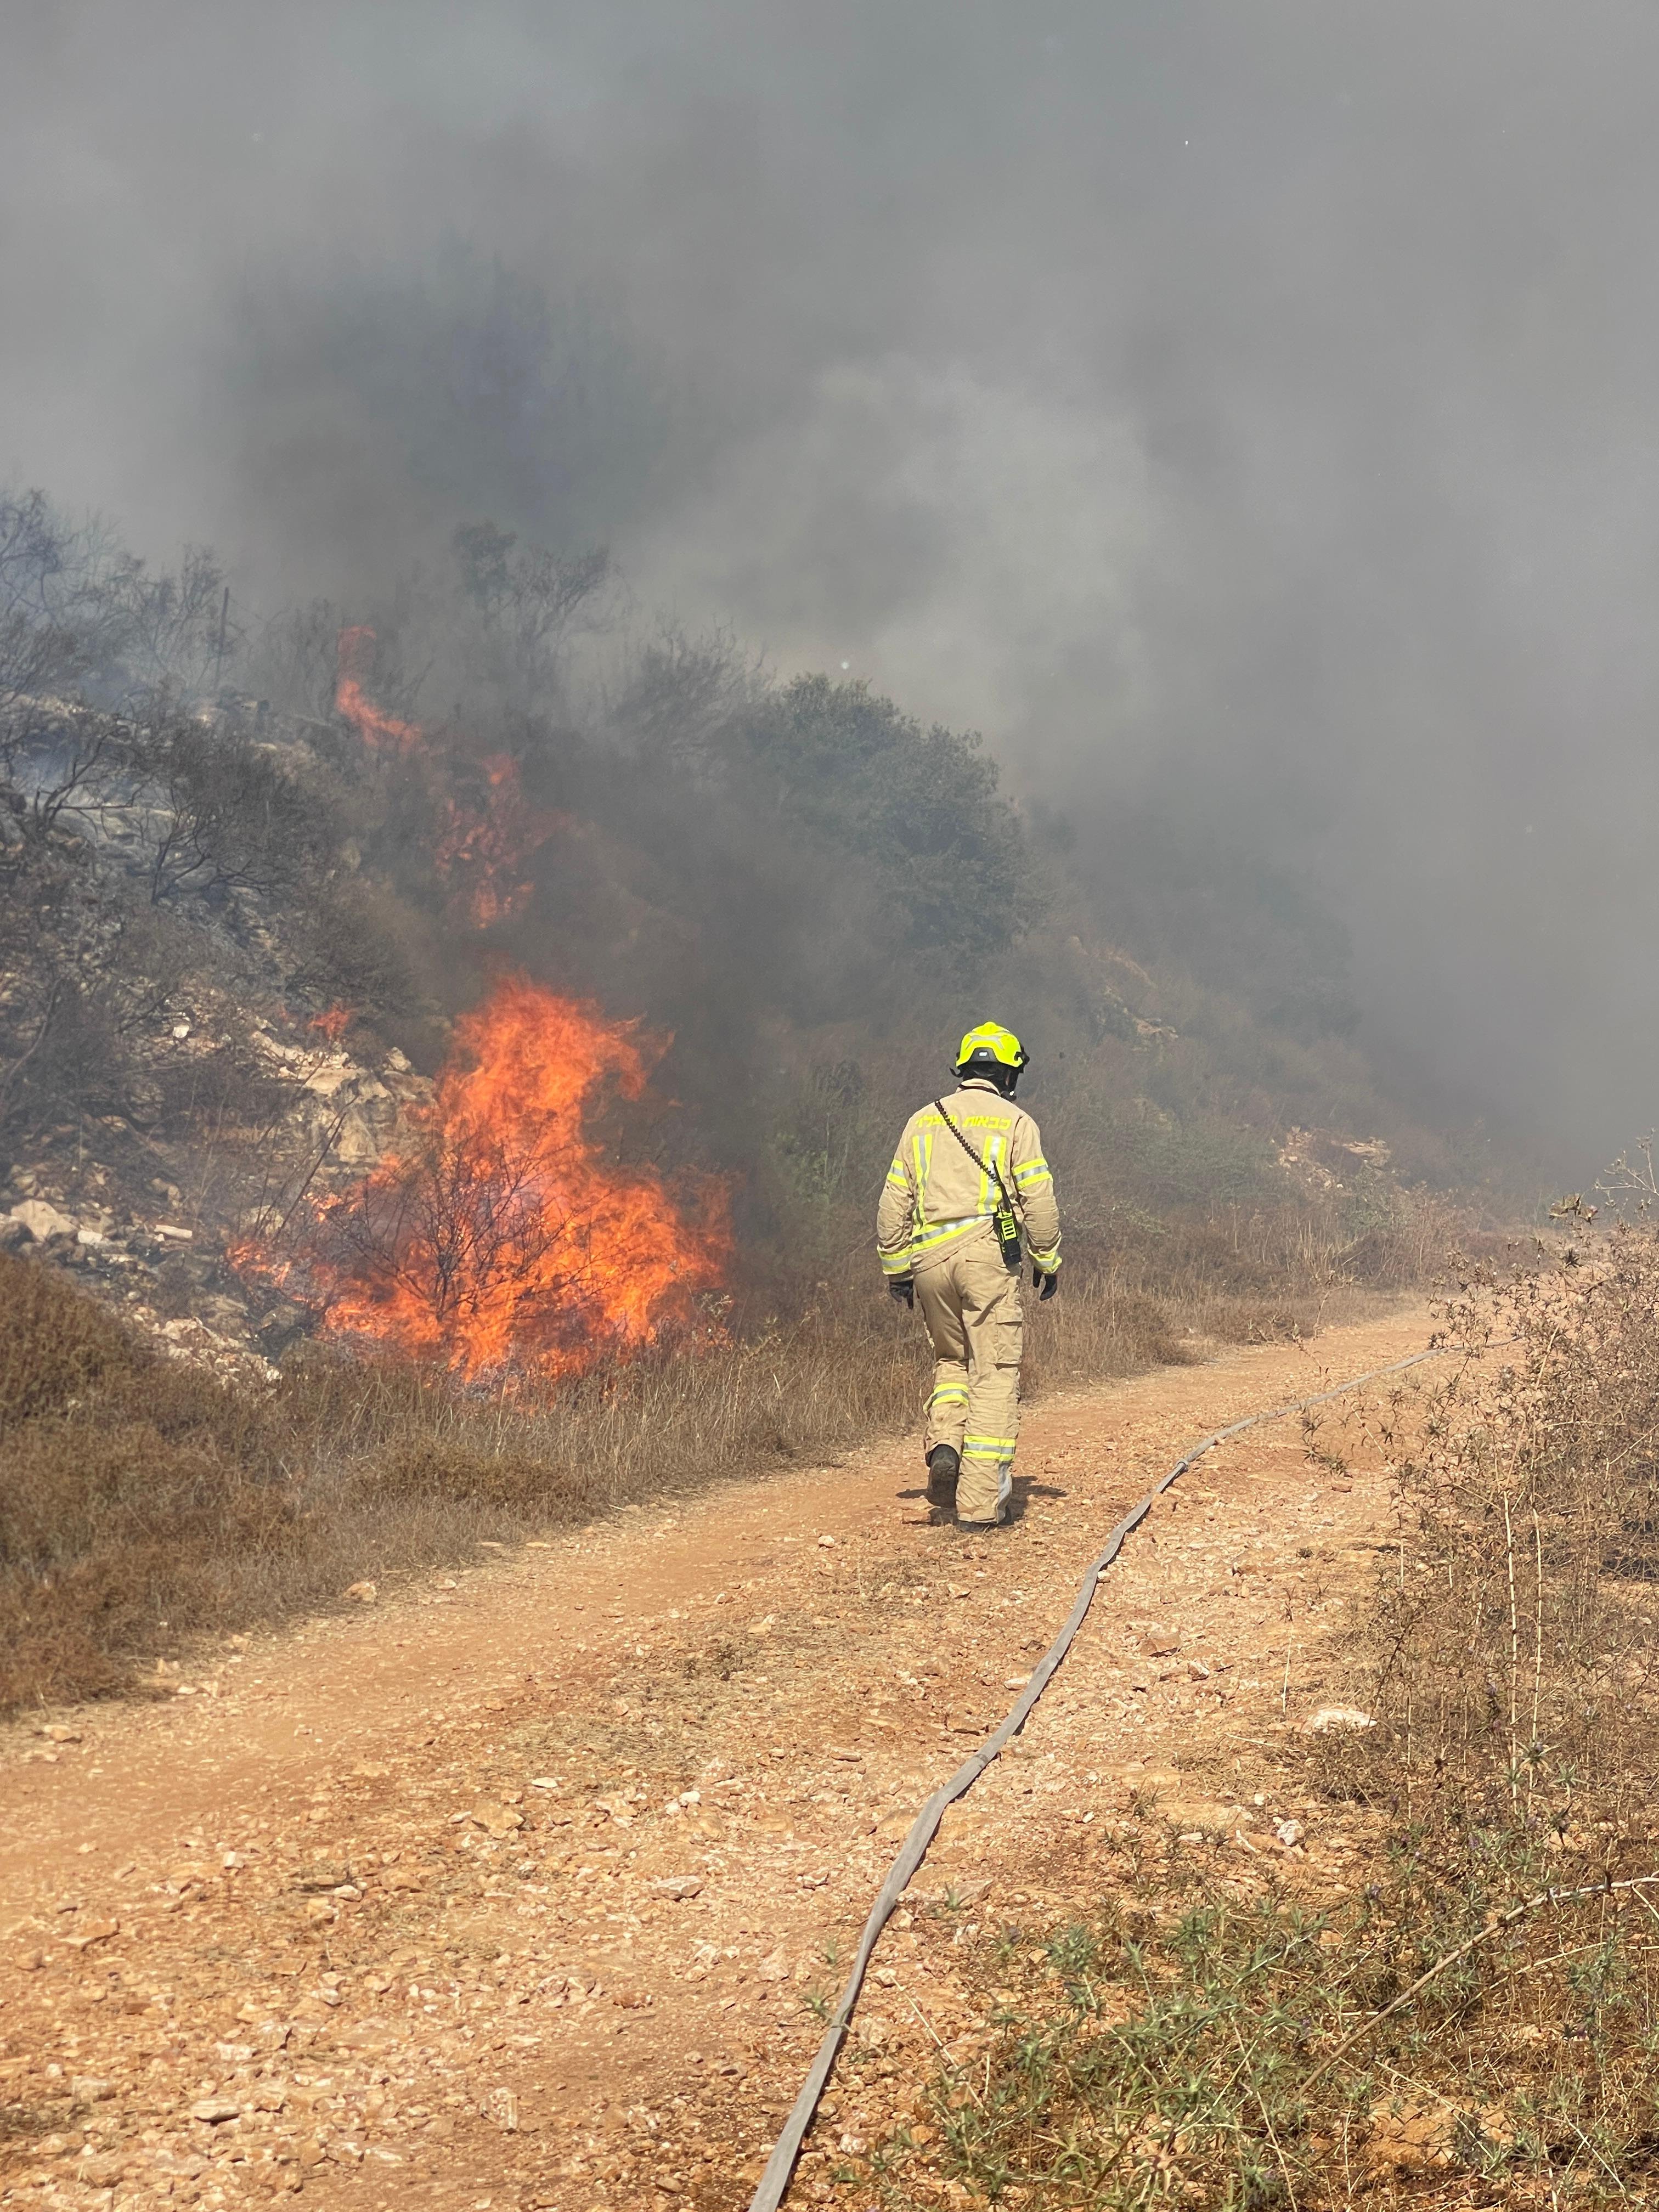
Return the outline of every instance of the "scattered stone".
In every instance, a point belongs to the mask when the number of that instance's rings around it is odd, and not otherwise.
[[[525,1826],[524,1816],[516,1808],[488,1802],[481,1802],[471,1808],[471,1818],[493,1837],[499,1838],[522,1829]]]
[[[113,1937],[118,1931],[118,1923],[113,1918],[88,1920],[78,1923],[76,1931],[64,1939],[73,1948],[82,1950]]]
[[[70,2087],[72,2095],[77,2101],[97,2102],[107,2100],[114,2095],[114,2087],[112,2081],[102,2077],[76,2075],[71,2077]]]
[[[378,1601],[378,1585],[374,1580],[360,1580],[347,1588],[343,1594],[346,1600],[366,1604],[373,1604]]]
[[[1302,1725],[1303,1732],[1310,1735],[1346,1732],[1357,1733],[1370,1729],[1376,1725],[1374,1717],[1358,1708],[1341,1705],[1319,1707]]]
[[[197,2154],[168,2148],[161,2148],[151,2153],[152,2163],[161,2173],[188,2181],[198,2179],[209,2170],[207,2160]]]
[[[46,1243],[57,1237],[74,1237],[79,1226],[76,1220],[45,1200],[26,1199],[10,1208],[9,1218],[21,1224],[36,1243]]]
[[[703,1887],[702,1878],[688,1875],[667,1877],[653,1881],[650,1885],[653,1892],[677,1901],[688,1900],[700,1894]]]
[[[331,1893],[342,1884],[353,1880],[350,1866],[319,1861],[299,1873],[295,1878],[295,1886],[301,1891],[319,1893]]]
[[[198,2122],[212,2126],[239,2119],[241,2113],[240,2105],[228,2099],[206,2098],[195,2102],[191,2107],[191,2116]]]
[[[1370,2134],[1365,2153],[1365,2165],[1374,2172],[1409,2172],[1446,2166],[1451,2163],[1451,2147],[1458,2114],[1449,2106],[1426,2111],[1409,2106],[1392,2108],[1381,2105],[1370,2113]]]
[[[820,1535],[817,1540],[820,1547],[836,1547],[838,1540],[832,1534],[827,1533]]]
[[[1190,1799],[1159,1803],[1158,1816],[1176,1825],[1183,1832],[1181,1839],[1202,1841],[1211,1836],[1229,1834],[1237,1828],[1238,1816],[1237,1808],[1211,1799]]]
[[[1141,1638],[1141,1649],[1149,1656],[1165,1656],[1173,1655],[1178,1650],[1180,1638],[1175,1630],[1152,1624],[1145,1631]]]
[[[1294,1850],[1301,1844],[1306,1832],[1303,1824],[1295,1819],[1286,1819],[1277,1825],[1275,1833],[1279,1844],[1287,1850]]]

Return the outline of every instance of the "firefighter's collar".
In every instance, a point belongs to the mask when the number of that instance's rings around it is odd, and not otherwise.
[[[999,1097],[1003,1096],[996,1085],[988,1078],[971,1078],[960,1079],[962,1089],[975,1088],[986,1090]]]

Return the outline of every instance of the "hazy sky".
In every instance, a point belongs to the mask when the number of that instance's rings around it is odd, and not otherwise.
[[[846,664],[920,714],[981,727],[1021,787],[1080,811],[1151,795],[1320,877],[1348,920],[1372,1029],[1593,1157],[1659,1120],[1654,842],[1659,561],[1659,10],[1582,0],[1283,4],[950,0],[606,0],[606,4],[20,0],[0,33],[0,473],[103,508],[146,548],[213,539],[254,601],[374,588],[459,520],[486,514],[566,549],[610,542],[643,604],[728,623],[782,666]]]

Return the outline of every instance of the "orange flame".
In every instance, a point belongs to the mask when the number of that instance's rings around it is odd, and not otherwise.
[[[312,1018],[308,1024],[309,1030],[320,1033],[331,1044],[338,1042],[353,1018],[352,1011],[341,1004],[336,1004],[322,1013]]]
[[[512,917],[535,888],[520,876],[526,863],[568,818],[527,802],[518,763],[508,754],[486,756],[481,764],[488,788],[482,811],[470,811],[452,794],[444,800],[445,827],[432,854],[436,872],[448,890],[451,915],[482,930]],[[363,687],[371,669],[376,634],[367,625],[342,629],[337,642],[336,709],[372,750],[391,745],[404,752],[434,749],[422,726],[396,720],[373,703]]]
[[[531,805],[525,795],[519,764],[509,754],[492,754],[481,763],[489,787],[482,812],[470,813],[452,799],[447,802],[447,827],[434,852],[434,865],[450,892],[450,905],[477,928],[486,928],[517,912],[535,886],[520,874],[527,862],[568,817]]]
[[[608,1090],[637,1099],[666,1042],[645,1040],[629,1024],[607,1022],[597,1007],[562,997],[522,976],[509,976],[456,1026],[455,1047],[406,1153],[387,1158],[350,1192],[320,1202],[311,1216],[307,1251],[295,1263],[246,1245],[231,1256],[240,1270],[322,1304],[326,1331],[346,1339],[442,1360],[469,1376],[520,1369],[550,1378],[580,1373],[604,1358],[633,1352],[696,1321],[696,1296],[720,1283],[732,1249],[725,1188],[708,1179],[678,1200],[653,1168],[617,1164],[587,1122]]]
[[[423,743],[423,733],[419,726],[398,720],[374,704],[362,688],[372,668],[375,634],[371,626],[359,625],[341,629],[337,641],[336,709],[369,748],[385,747],[407,751]]]

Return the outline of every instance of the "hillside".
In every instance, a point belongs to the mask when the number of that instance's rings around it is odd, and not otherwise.
[[[1,922],[0,1103],[14,1249],[43,1248],[172,1333],[275,1357],[343,1296],[340,1235],[396,1247],[389,1199],[341,1210],[388,1152],[423,1165],[395,1204],[434,1203],[447,1118],[502,1111],[456,1089],[505,1045],[491,1033],[510,976],[568,1024],[552,1091],[517,1106],[479,1186],[511,1187],[542,1114],[591,1155],[585,1218],[607,1173],[629,1180],[667,1255],[664,1310],[635,1316],[637,1338],[692,1320],[688,1286],[787,1299],[854,1261],[890,1128],[944,1073],[951,1040],[991,1007],[1021,1028],[1035,1054],[1029,1089],[1063,1168],[1072,1253],[1168,1271],[1171,1252],[1229,1289],[1271,1289],[1311,1222],[1333,1274],[1388,1272],[1427,1191],[1467,1186],[1488,1163],[1413,1124],[1377,1085],[1335,986],[1318,914],[1237,915],[1261,939],[1249,986],[1170,960],[1151,966],[1103,927],[1098,854],[1024,819],[978,739],[920,724],[854,684],[767,682],[730,645],[659,635],[626,654],[603,691],[580,673],[606,623],[604,562],[561,562],[483,526],[459,535],[454,576],[368,625],[323,607],[229,638],[216,570],[172,580],[171,605],[200,601],[204,627],[157,641],[151,607],[168,580],[70,574],[84,555],[41,504],[33,580],[15,563],[0,675]],[[228,670],[268,687],[191,695],[188,679]],[[480,1274],[540,1264],[505,1249],[473,1255]],[[445,685],[464,702],[427,721],[418,710]],[[451,1168],[443,1205],[477,1208]]]
[[[618,634],[604,561],[559,562],[482,526],[457,538],[453,570],[383,609],[313,608],[253,629],[205,556],[171,580],[89,549],[39,502],[13,502],[0,617],[0,1236],[8,1347],[4,1605],[14,1628],[7,1698],[119,1684],[135,1652],[334,1595],[348,1583],[618,1499],[833,1450],[911,1419],[923,1369],[917,1334],[880,1295],[868,1252],[873,1196],[902,1116],[945,1079],[954,1039],[989,1012],[1019,1026],[1066,1214],[1066,1295],[1036,1330],[1027,1389],[1191,1356],[1206,1342],[1297,1336],[1369,1294],[1423,1280],[1477,1204],[1485,1158],[1421,1127],[1389,1100],[1350,1032],[1311,905],[1240,912],[1287,986],[1238,985],[1109,935],[1097,851],[1024,817],[978,738],[921,723],[855,683],[769,680],[727,641]],[[139,1542],[151,1561],[142,1591],[123,1577]]]

